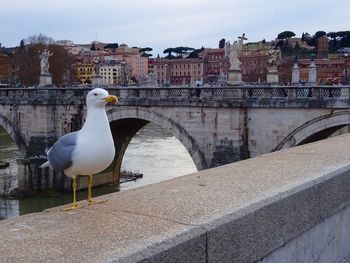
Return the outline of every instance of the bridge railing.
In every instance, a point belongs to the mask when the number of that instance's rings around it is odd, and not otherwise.
[[[274,87],[268,86],[224,86],[220,87],[216,86],[214,87],[164,87],[160,88],[140,87],[105,87],[110,93],[119,97],[124,101],[141,99],[154,100],[184,100],[199,101],[204,99],[219,100],[223,100],[227,99],[234,100],[257,100],[261,99],[276,100],[334,100],[349,99],[350,91],[350,86],[278,86]],[[84,103],[86,95],[91,88],[83,88],[68,87],[64,88],[0,88],[0,104],[65,104]]]
[[[116,95],[123,99],[135,99],[139,98],[156,99],[236,99],[240,100],[245,99],[258,99],[262,98],[267,99],[306,99],[318,99],[316,100],[324,99],[326,100],[349,99],[349,86],[320,86],[314,87],[310,86],[294,87],[288,86],[268,87],[264,86],[230,87],[225,86],[223,87],[199,87],[185,88],[181,87],[163,88],[127,88],[123,87],[118,89],[112,88],[108,88],[112,94]]]

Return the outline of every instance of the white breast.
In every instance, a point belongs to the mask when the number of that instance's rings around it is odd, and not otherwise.
[[[115,149],[112,136],[110,129],[108,120],[104,108],[103,112],[99,111],[95,112],[88,112],[89,115],[82,129],[78,133],[76,149],[73,151],[72,162],[72,166],[64,171],[69,176],[74,177],[77,175],[93,175],[102,171],[108,167],[113,161],[115,154]]]

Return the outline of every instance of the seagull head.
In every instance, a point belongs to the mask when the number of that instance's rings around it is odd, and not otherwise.
[[[87,107],[93,106],[96,107],[105,107],[107,103],[111,103],[115,104],[118,102],[118,98],[117,97],[113,95],[109,95],[107,91],[105,89],[99,88],[95,88],[88,93],[86,100]]]

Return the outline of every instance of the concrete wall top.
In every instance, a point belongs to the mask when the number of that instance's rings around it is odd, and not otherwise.
[[[260,156],[255,158],[195,173],[160,183],[107,195],[108,202],[69,212],[62,212],[57,208],[0,222],[0,262],[169,262],[253,262],[260,259],[331,215],[349,203],[350,199],[350,135],[344,135],[326,140]]]

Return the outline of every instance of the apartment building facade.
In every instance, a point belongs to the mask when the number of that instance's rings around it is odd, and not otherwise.
[[[203,84],[204,79],[204,75],[205,63],[203,59],[170,59],[166,59],[163,58],[154,60],[153,65],[153,69],[154,73],[158,76],[158,85],[199,85]]]

